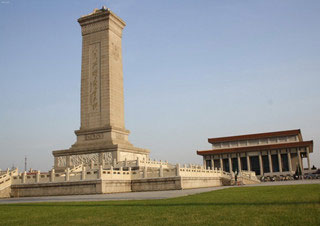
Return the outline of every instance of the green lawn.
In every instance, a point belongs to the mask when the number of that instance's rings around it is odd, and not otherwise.
[[[320,184],[314,184],[312,185],[278,186],[258,187],[238,187],[226,189],[184,197],[162,200],[124,201],[82,202],[60,203],[18,204],[0,205],[0,225],[77,225],[81,224],[86,225],[191,225],[195,224],[204,225],[310,225],[320,225]]]

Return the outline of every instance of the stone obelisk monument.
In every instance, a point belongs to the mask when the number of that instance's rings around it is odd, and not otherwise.
[[[124,118],[123,70],[122,67],[122,49],[121,45],[122,35],[122,31],[125,26],[125,22],[108,9],[104,7],[100,10],[96,9],[91,13],[81,17],[78,21],[81,26],[82,32],[82,57],[81,80],[81,125],[79,130],[75,131],[77,138],[76,143],[66,150],[53,151],[55,169],[62,169],[80,164],[91,164],[92,161],[96,163],[112,163],[116,161],[134,160],[138,158],[148,158],[149,150],[134,147],[128,140],[129,131],[125,129]]]

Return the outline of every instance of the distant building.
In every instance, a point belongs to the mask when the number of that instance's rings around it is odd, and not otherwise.
[[[303,172],[303,158],[307,158],[307,167],[310,171],[310,159],[309,154],[313,152],[313,141],[303,141],[302,135],[300,130],[289,130],[287,131],[283,131],[245,135],[214,138],[209,138],[208,142],[212,144],[212,150],[197,151],[197,154],[203,156],[203,161],[206,168],[221,168],[225,171],[232,172],[244,170],[255,171],[256,175],[263,176],[285,175],[294,174],[298,166],[300,165]]]

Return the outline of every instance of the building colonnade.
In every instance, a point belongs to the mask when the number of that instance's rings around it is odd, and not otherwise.
[[[204,155],[204,164],[206,168],[220,168],[227,172],[240,172],[243,170],[251,171],[255,171],[257,175],[263,175],[266,173],[271,173],[269,174],[286,172],[293,173],[296,169],[297,165],[301,166],[301,170],[303,170],[302,154],[300,148],[297,148],[295,153],[292,153],[290,149],[286,149],[285,153],[280,150],[276,150],[276,152],[273,150],[253,152],[240,153],[220,154],[210,155],[206,157]],[[303,150],[304,155],[307,159],[307,163],[309,171],[310,169],[310,165],[309,152],[308,148],[304,149]],[[292,155],[295,155],[293,160]]]

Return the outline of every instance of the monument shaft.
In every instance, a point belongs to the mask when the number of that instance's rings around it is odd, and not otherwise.
[[[127,138],[129,131],[125,130],[124,119],[123,73],[122,64],[122,57],[121,44],[122,30],[126,24],[109,10],[96,10],[95,12],[86,16],[82,17],[78,20],[82,29],[82,59],[81,82],[81,125],[80,130],[76,131],[78,138],[78,143],[84,140],[97,139],[103,139],[111,144],[122,143],[128,142]]]
[[[116,127],[124,130],[124,108],[123,85],[122,55],[121,44],[122,29],[126,26],[124,22],[109,11],[102,11],[83,17],[78,20],[82,28],[82,59],[81,82],[81,129],[90,129],[102,126],[109,127]]]

